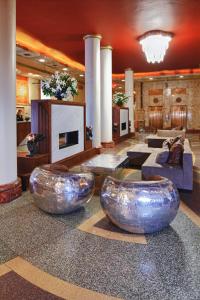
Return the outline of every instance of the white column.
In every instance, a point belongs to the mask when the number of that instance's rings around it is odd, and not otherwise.
[[[100,94],[100,45],[101,35],[87,35],[84,37],[85,43],[85,87],[86,109],[86,126],[92,126],[93,138],[92,142],[94,147],[101,147],[101,117]]]
[[[134,126],[134,111],[133,98],[134,86],[133,77],[133,73],[132,69],[126,69],[125,72],[125,95],[129,97],[128,101],[126,105],[129,109],[129,119],[131,122],[131,126],[130,131],[133,132],[135,131]]]
[[[0,0],[0,35],[1,39],[0,48],[0,185],[9,184],[13,182],[17,179],[17,160],[16,137],[16,0]]]
[[[101,139],[102,143],[111,143],[112,141],[112,47],[110,46],[104,46],[106,47],[101,47],[101,98]]]

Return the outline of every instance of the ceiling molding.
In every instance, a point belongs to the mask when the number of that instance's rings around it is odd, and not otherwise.
[[[69,57],[61,52],[51,48],[47,46],[40,41],[32,37],[24,32],[18,28],[17,27],[16,34],[16,42],[19,46],[27,48],[29,50],[40,53],[41,54],[54,59],[58,62],[66,65],[79,70],[81,71],[85,71],[85,66],[73,60]]]

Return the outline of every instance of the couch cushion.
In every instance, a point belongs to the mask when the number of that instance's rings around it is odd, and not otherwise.
[[[161,164],[163,164],[167,162],[169,154],[169,150],[164,150],[166,151],[163,151],[157,154],[156,159],[156,163]]]
[[[156,161],[156,159],[157,153],[152,153],[142,166],[142,174],[143,178],[147,178],[151,176],[158,175],[165,177],[171,180],[177,187],[178,188],[184,188],[184,175],[183,168],[179,165],[162,164],[158,164]]]

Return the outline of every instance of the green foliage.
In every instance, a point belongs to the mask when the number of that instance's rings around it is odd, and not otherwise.
[[[119,106],[121,106],[128,102],[128,95],[127,97],[124,93],[120,92],[116,92],[113,96],[113,104],[115,104]]]

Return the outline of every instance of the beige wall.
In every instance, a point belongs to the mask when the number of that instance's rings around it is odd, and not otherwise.
[[[136,93],[135,97],[136,103],[136,120],[139,121],[144,122],[146,128],[149,126],[148,110],[149,106],[163,106],[163,127],[166,128],[171,126],[170,113],[170,107],[173,105],[187,105],[187,129],[196,129],[200,130],[200,79],[194,79],[188,80],[184,80],[176,80],[143,82],[143,110],[141,107],[141,82],[135,81],[135,89]],[[163,91],[162,95],[149,95],[149,90],[153,89],[162,89]],[[181,94],[172,94],[172,88],[181,88],[185,89],[185,93]],[[179,104],[176,100],[179,96],[182,100]],[[154,103],[153,98],[158,98],[158,103]],[[166,117],[169,116],[169,118]]]

